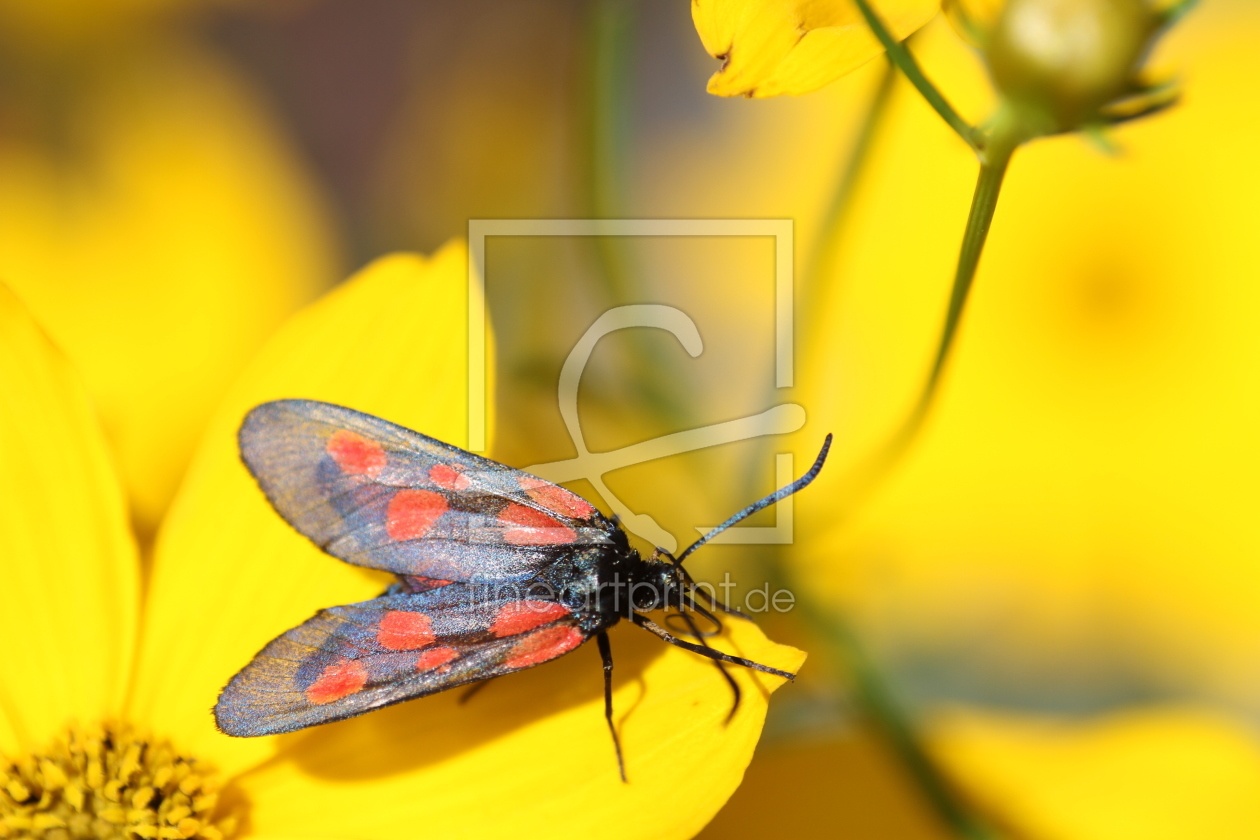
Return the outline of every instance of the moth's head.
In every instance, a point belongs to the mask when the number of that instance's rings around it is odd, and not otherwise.
[[[636,587],[632,597],[636,610],[644,611],[679,604],[681,593],[685,592],[690,582],[688,576],[676,559],[667,551],[658,547],[647,561],[651,573],[644,576],[648,585]]]

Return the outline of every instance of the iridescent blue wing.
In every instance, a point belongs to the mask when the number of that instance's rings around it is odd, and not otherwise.
[[[377,708],[541,664],[576,648],[591,636],[579,626],[579,614],[559,601],[535,600],[487,587],[454,584],[421,594],[390,594],[357,604],[327,609],[270,642],[223,690],[213,711],[219,729],[230,736],[255,736],[282,733],[358,715]]]
[[[330,554],[357,565],[393,572],[413,580],[415,590],[454,581],[529,580],[561,554],[579,545],[610,545],[618,527],[581,497],[534,476],[446,444],[384,420],[348,408],[310,400],[282,400],[263,404],[250,411],[238,433],[242,458],[273,506],[290,524]]]

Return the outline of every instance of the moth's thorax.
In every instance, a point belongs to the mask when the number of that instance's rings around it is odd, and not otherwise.
[[[671,561],[664,561],[653,558],[639,559],[640,567],[631,590],[631,599],[636,611],[647,612],[678,603],[679,594],[685,587],[685,582],[680,568]]]
[[[648,612],[678,601],[678,593],[684,586],[681,571],[671,563],[652,558],[644,558],[626,543],[618,551],[605,554],[598,577],[600,618],[603,626],[609,626],[624,618],[628,618],[632,612]]]

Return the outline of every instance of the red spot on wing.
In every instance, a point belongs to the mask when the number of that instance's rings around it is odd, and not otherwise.
[[[445,646],[432,648],[421,653],[414,664],[417,671],[427,671],[435,669],[450,662],[458,657],[458,652],[453,648]]]
[[[584,519],[589,517],[595,512],[595,508],[579,496],[563,488],[532,476],[522,476],[518,483],[534,501],[552,510],[572,518]]]
[[[462,472],[446,464],[440,464],[431,468],[428,472],[429,479],[438,486],[448,490],[459,492],[467,489],[471,483],[469,477]]]
[[[505,604],[498,612],[490,629],[495,636],[504,637],[522,634],[539,626],[570,615],[571,611],[562,604],[547,601],[522,600]]]
[[[367,681],[367,673],[363,664],[357,660],[342,659],[327,666],[322,673],[306,690],[306,697],[312,704],[323,705],[343,698],[361,690]]]
[[[576,538],[576,532],[544,513],[529,507],[513,503],[506,506],[500,513],[498,519],[505,529],[504,540],[513,545],[551,545],[572,543]]]
[[[418,593],[427,591],[451,584],[453,581],[439,579],[420,576],[408,575],[403,578],[406,589],[410,592]]]
[[[386,613],[380,622],[376,637],[379,644],[389,650],[398,651],[414,650],[425,647],[435,641],[430,617],[421,613],[402,611],[391,611]]]
[[[510,650],[504,666],[509,669],[517,669],[532,666],[555,658],[575,648],[583,642],[585,637],[578,628],[570,626],[559,626],[536,630]]]
[[[329,439],[325,448],[327,452],[342,471],[350,475],[364,475],[370,478],[376,478],[386,465],[386,455],[380,444],[365,438],[356,433],[343,429],[335,432]]]
[[[448,508],[446,500],[438,493],[426,490],[404,489],[395,494],[389,502],[386,512],[386,531],[390,538],[397,541],[417,539],[425,535]]]

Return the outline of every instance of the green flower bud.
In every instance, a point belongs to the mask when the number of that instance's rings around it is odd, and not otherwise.
[[[1137,72],[1154,37],[1164,21],[1147,0],[1006,0],[984,43],[986,58],[994,83],[1013,107],[1041,133],[1074,130],[1097,120],[1101,107],[1132,92],[1137,86]]]

